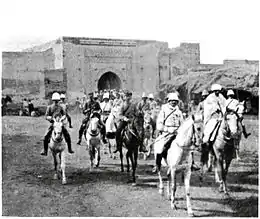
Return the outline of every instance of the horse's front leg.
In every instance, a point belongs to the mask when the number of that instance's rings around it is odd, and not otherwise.
[[[60,161],[61,171],[62,175],[61,173],[62,177],[62,184],[66,184],[67,183],[66,179],[65,170],[65,153],[63,152],[61,152],[60,157],[61,158]]]
[[[190,182],[191,176],[192,170],[191,172],[191,168],[190,166],[186,172],[185,170],[184,182],[185,186],[186,198],[187,208],[188,216],[194,216],[193,211],[191,205],[190,190]]]
[[[56,153],[52,152],[53,157],[54,161],[54,174],[53,179],[56,180],[58,179],[58,168],[57,167],[58,163]]]
[[[217,171],[218,176],[219,180],[218,178],[220,184],[219,188],[219,192],[223,192],[224,190],[223,191],[224,187],[224,181],[223,176],[224,172],[223,163],[223,157],[220,153],[219,156],[218,156],[216,161]]]
[[[124,172],[123,159],[123,153],[122,148],[121,146],[119,151],[120,153],[121,167],[121,172]]]
[[[163,194],[164,189],[163,180],[161,174],[161,165],[162,155],[160,154],[156,154],[155,158],[156,162],[156,166],[158,174],[159,180],[159,192],[162,196]]]
[[[126,154],[127,168],[127,172],[130,172],[130,165],[129,161],[130,157],[130,154],[129,149]]]
[[[175,203],[175,196],[177,187],[176,184],[176,169],[171,167],[170,174],[171,172],[171,209],[177,210],[177,207]]]
[[[101,158],[100,148],[99,146],[96,150],[96,154],[97,152],[96,157],[97,161],[96,162],[96,167],[99,167],[100,162]]]
[[[171,200],[171,169],[172,168],[168,167],[167,174],[167,191],[168,199]]]
[[[137,165],[138,154],[138,150],[139,149],[135,150],[133,154],[131,154],[131,155],[130,159],[131,157],[132,167],[132,172],[133,184],[131,185],[135,186],[136,184],[136,175],[135,177]]]

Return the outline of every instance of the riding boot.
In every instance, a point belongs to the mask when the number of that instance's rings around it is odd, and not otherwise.
[[[82,136],[86,127],[86,125],[84,124],[82,124],[79,131],[79,139],[77,143],[79,146],[81,143]]]
[[[63,132],[66,143],[67,141],[68,148],[68,152],[72,154],[75,152],[72,150],[71,143],[71,139],[69,134],[67,130],[63,127]]]
[[[247,133],[245,125],[242,125],[242,131],[245,138],[248,138],[251,134],[252,133]]]

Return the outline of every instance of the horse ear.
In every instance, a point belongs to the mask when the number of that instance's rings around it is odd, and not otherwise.
[[[193,121],[195,121],[195,117],[193,113],[191,116],[191,117]]]

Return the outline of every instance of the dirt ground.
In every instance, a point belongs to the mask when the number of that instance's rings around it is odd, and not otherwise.
[[[133,187],[128,181],[130,177],[127,173],[120,173],[120,161],[109,158],[102,148],[101,166],[89,172],[90,165],[88,151],[86,152],[85,141],[81,147],[76,144],[81,117],[74,114],[73,119],[74,128],[70,130],[73,143],[74,155],[67,155],[66,164],[66,169],[68,184],[63,186],[59,180],[53,180],[53,163],[51,154],[45,157],[39,155],[42,148],[42,140],[48,124],[43,117],[37,118],[9,116],[3,116],[2,122],[2,216],[82,216],[86,217],[95,216],[105,216],[138,217],[145,216],[154,217],[187,216],[185,194],[183,185],[178,176],[177,201],[178,211],[171,210],[170,203],[165,196],[160,196],[157,189],[158,181],[157,174],[152,174],[153,159],[145,161],[140,159],[137,169],[137,186]],[[230,198],[225,198],[218,190],[218,186],[214,181],[213,173],[209,173],[205,176],[204,181],[200,187],[198,173],[193,173],[191,183],[191,193],[194,215],[208,217],[215,216],[258,217],[258,120],[251,118],[244,121],[252,135],[247,139],[242,138],[241,147],[241,162],[233,161],[227,179]]]

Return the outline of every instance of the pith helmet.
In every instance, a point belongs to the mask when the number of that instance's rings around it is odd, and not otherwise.
[[[203,96],[207,96],[209,94],[207,90],[203,90],[202,95]]]
[[[169,93],[168,96],[168,101],[172,100],[179,101],[178,95],[175,93]]]
[[[109,93],[104,93],[103,95],[103,99],[107,98],[108,100],[109,98]]]
[[[227,91],[227,96],[235,95],[233,89],[232,91],[231,89]]]
[[[149,94],[148,98],[150,99],[154,99],[154,95],[153,94]]]
[[[143,98],[147,98],[147,94],[146,96],[145,92],[143,92],[142,97]]]
[[[60,99],[65,99],[66,98],[65,94],[61,94],[60,97]]]
[[[217,84],[213,84],[211,87],[211,91],[221,91],[222,87],[221,85]]]
[[[56,92],[52,94],[52,100],[60,100],[60,94]]]

